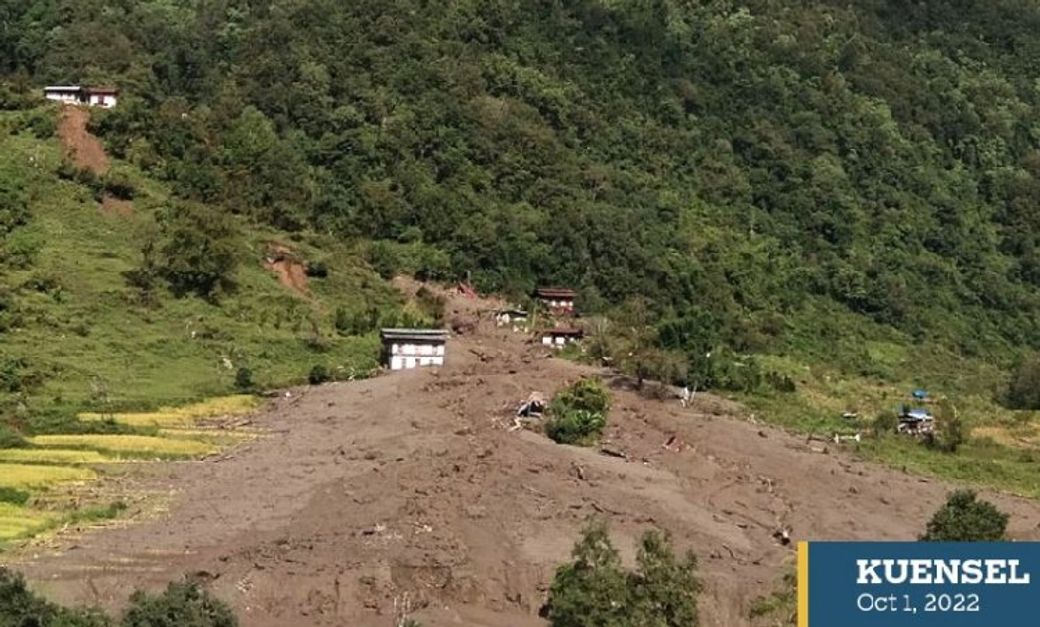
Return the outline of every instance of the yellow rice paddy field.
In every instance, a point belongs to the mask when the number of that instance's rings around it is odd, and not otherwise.
[[[259,399],[250,395],[231,395],[180,407],[165,407],[153,412],[136,412],[109,414],[91,413],[80,414],[79,419],[86,421],[98,421],[110,418],[122,424],[139,427],[189,427],[195,425],[199,420],[221,416],[230,416],[246,414],[256,409]]]
[[[119,454],[140,455],[149,455],[161,457],[191,456],[204,455],[213,452],[218,448],[214,444],[197,440],[155,436],[131,435],[89,434],[91,435],[45,435],[28,438],[31,444],[38,447],[79,448]]]
[[[40,435],[28,438],[29,447],[0,449],[0,489],[22,494],[22,500],[4,502],[0,492],[0,548],[6,542],[31,537],[57,525],[71,513],[46,504],[61,491],[56,488],[97,480],[104,474],[106,465],[132,461],[200,457],[257,436],[257,432],[208,428],[203,423],[206,419],[246,414],[256,409],[259,401],[253,396],[238,395],[218,398],[181,407],[165,407],[155,412],[122,413],[112,415],[84,414],[79,417],[82,421],[112,420],[134,427],[151,428],[154,435],[132,434],[68,434]],[[26,492],[29,496],[28,502],[22,505]]]

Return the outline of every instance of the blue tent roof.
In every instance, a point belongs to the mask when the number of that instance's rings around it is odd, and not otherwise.
[[[917,399],[924,399],[928,397],[928,392],[923,389],[917,389],[912,392],[912,396]]]

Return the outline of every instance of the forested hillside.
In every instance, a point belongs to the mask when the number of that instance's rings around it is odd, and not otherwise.
[[[408,0],[197,0],[4,0],[0,5],[0,69],[7,79],[2,104],[16,109],[45,82],[116,84],[125,91],[121,106],[93,121],[113,155],[168,183],[176,197],[268,227],[323,234],[365,246],[371,263],[386,276],[401,268],[436,280],[469,276],[480,289],[522,294],[540,282],[580,286],[586,311],[610,311],[626,301],[656,328],[651,342],[694,356],[719,345],[741,352],[792,352],[836,361],[854,333],[901,343],[927,342],[1006,365],[1024,348],[1040,346],[1040,88],[1034,72],[1040,65],[1040,6],[1024,0],[849,1],[785,0],[686,2],[675,0],[477,0],[443,3]]]

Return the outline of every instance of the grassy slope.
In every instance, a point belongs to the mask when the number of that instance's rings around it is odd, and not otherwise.
[[[795,333],[790,352],[761,358],[766,369],[789,375],[798,385],[794,394],[775,393],[740,397],[756,414],[769,421],[798,431],[830,437],[836,433],[871,432],[871,422],[880,412],[897,410],[901,404],[918,405],[909,397],[912,390],[924,387],[937,399],[944,396],[952,402],[970,437],[955,454],[932,451],[902,436],[868,438],[855,447],[864,456],[912,472],[941,477],[964,484],[994,488],[1040,499],[1040,478],[1035,471],[1040,460],[1040,419],[1035,412],[1009,410],[996,401],[1006,382],[1006,374],[987,360],[956,355],[934,344],[912,344],[907,337],[853,315],[832,311],[827,315],[848,329],[839,346],[831,346],[833,353],[859,357],[836,360],[831,356],[816,357],[821,339],[808,328],[799,346],[799,333]],[[850,421],[842,418],[844,412],[858,413],[859,420]]]
[[[295,238],[245,225],[235,291],[214,303],[162,294],[158,307],[138,305],[121,274],[139,264],[141,239],[169,195],[165,186],[123,163],[112,164],[128,172],[137,187],[133,216],[105,215],[88,188],[55,175],[62,156],[58,139],[42,141],[27,133],[0,134],[0,175],[21,183],[30,200],[31,220],[6,241],[7,250],[32,250],[31,264],[9,265],[0,274],[0,289],[14,302],[13,323],[0,337],[0,360],[24,359],[23,371],[40,382],[16,393],[0,392],[0,424],[23,435],[33,448],[0,450],[8,500],[29,496],[28,502],[0,502],[0,543],[35,535],[70,521],[83,522],[118,514],[123,506],[85,501],[77,483],[117,469],[108,462],[188,455],[209,451],[234,441],[191,430],[192,422],[178,419],[179,429],[165,429],[169,411],[157,414],[155,424],[142,415],[121,422],[149,436],[31,435],[93,429],[97,416],[74,426],[76,413],[124,408],[146,410],[231,393],[237,367],[248,367],[261,388],[304,382],[311,367],[321,363],[335,376],[365,376],[377,363],[378,341],[375,335],[348,338],[337,335],[333,324],[335,308],[375,305],[395,310],[400,304],[400,295],[361,263],[352,249],[317,235]],[[289,291],[261,263],[270,241],[286,243],[305,259],[323,261],[329,269],[329,278],[312,280],[307,298]],[[0,113],[0,128],[19,114]]]
[[[78,408],[88,405],[102,387],[113,402],[134,407],[181,402],[231,391],[236,367],[247,365],[260,385],[273,386],[302,381],[312,365],[319,363],[361,374],[374,366],[378,348],[374,337],[338,337],[332,325],[335,306],[377,302],[392,308],[399,298],[380,278],[364,269],[350,250],[313,236],[296,243],[277,233],[248,229],[237,274],[238,290],[215,305],[199,299],[164,297],[158,309],[133,305],[122,272],[132,269],[140,262],[140,234],[152,219],[151,214],[167,200],[166,188],[128,168],[138,187],[135,216],[104,216],[87,188],[55,177],[60,155],[57,140],[42,143],[27,135],[0,138],[0,170],[20,169],[32,187],[32,223],[15,233],[17,238],[41,244],[33,266],[0,277],[0,283],[16,292],[22,325],[4,335],[4,354],[27,358],[31,368],[45,371],[46,381],[33,397]],[[331,271],[328,279],[312,281],[312,300],[297,296],[279,284],[274,275],[260,265],[269,240],[287,241],[307,258],[325,260]],[[24,286],[35,278],[57,282],[59,288],[40,293]],[[325,350],[316,350],[308,344],[317,328]],[[37,167],[26,166],[30,154],[37,156]]]

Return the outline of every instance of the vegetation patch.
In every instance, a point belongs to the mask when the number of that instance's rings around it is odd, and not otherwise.
[[[0,502],[0,545],[6,542],[23,538],[45,530],[54,524],[56,518],[56,514],[34,511],[18,505]]]
[[[606,418],[610,405],[609,393],[601,382],[591,379],[582,379],[556,394],[549,406],[549,416],[545,424],[545,433],[557,443],[566,444],[588,445],[594,442],[601,436],[606,424]]]
[[[96,478],[96,473],[91,469],[79,467],[6,463],[0,463],[0,487],[19,489],[42,489],[49,488],[62,483],[79,482],[90,480]]]
[[[162,407],[152,412],[118,412],[109,414],[93,412],[79,413],[79,419],[86,421],[100,421],[111,419],[124,425],[143,427],[190,427],[200,419],[247,414],[255,410],[260,404],[258,398],[252,395],[241,394],[219,397],[200,402],[178,407]]]
[[[36,446],[66,448],[83,448],[129,456],[142,455],[157,457],[186,457],[204,455],[217,450],[216,446],[208,443],[185,439],[177,439],[137,435],[112,435],[98,434],[96,435],[43,435],[30,438],[30,442]]]
[[[72,465],[87,464],[113,463],[121,460],[93,450],[75,449],[27,448],[17,449],[0,449],[0,462],[8,462],[28,464],[57,464],[61,465],[68,464]]]

